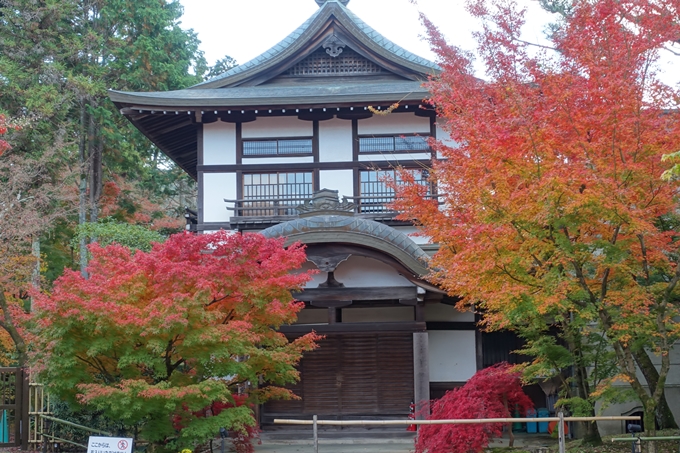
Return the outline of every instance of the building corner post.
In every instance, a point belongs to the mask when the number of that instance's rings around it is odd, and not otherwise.
[[[413,332],[413,339],[414,379],[414,400],[416,407],[416,419],[421,420],[426,419],[430,412],[430,388],[429,365],[429,349],[428,332]]]

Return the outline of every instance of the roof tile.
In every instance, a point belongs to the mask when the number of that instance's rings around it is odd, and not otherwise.
[[[214,78],[196,85],[191,88],[201,88],[203,85],[221,80],[226,80],[247,70],[254,66],[263,64],[279,55],[292,45],[309,27],[317,16],[326,8],[333,7],[337,7],[341,8],[357,27],[361,31],[378,45],[395,54],[395,55],[408,61],[434,70],[441,70],[437,64],[418,56],[397,45],[383,36],[363,21],[347,8],[338,2],[328,2],[321,7],[305,22],[281,41],[270,49],[259,56],[241,65],[237,66],[222,74]]]

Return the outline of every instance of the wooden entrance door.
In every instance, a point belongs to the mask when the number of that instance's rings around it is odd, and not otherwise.
[[[274,401],[266,404],[263,409],[263,416],[308,416],[316,414],[322,416],[401,415],[408,414],[413,395],[413,352],[412,333],[359,333],[328,336],[319,343],[319,348],[306,354],[300,363],[301,381],[290,388],[303,399],[296,401]]]

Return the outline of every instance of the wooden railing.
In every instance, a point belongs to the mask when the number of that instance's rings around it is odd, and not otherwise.
[[[313,431],[314,452],[319,453],[318,432],[318,425],[345,426],[353,425],[360,426],[421,425],[464,424],[478,424],[501,423],[506,424],[528,422],[557,422],[559,451],[561,453],[565,453],[565,446],[566,442],[564,426],[565,422],[576,421],[638,421],[642,418],[639,416],[607,416],[585,417],[566,417],[560,411],[557,417],[523,418],[505,418],[471,419],[429,420],[360,420],[346,421],[318,420],[318,416],[314,415],[312,420],[280,419],[275,419],[274,424],[308,425],[312,425]]]
[[[310,199],[308,196],[303,198],[272,198],[250,199],[224,199],[225,202],[229,204],[226,209],[234,212],[234,217],[258,217],[281,216],[295,216],[299,214],[297,207]],[[395,201],[395,195],[390,195],[380,194],[378,195],[356,196],[347,196],[346,198],[354,203],[354,208],[353,212],[356,214],[374,214],[394,216],[399,213],[388,206]],[[430,195],[429,198],[439,198],[440,195]]]
[[[267,198],[232,200],[224,199],[224,201],[233,206],[227,206],[227,210],[234,211],[234,217],[258,217],[281,216],[293,216],[298,214],[296,207],[310,199],[309,195],[304,197]]]

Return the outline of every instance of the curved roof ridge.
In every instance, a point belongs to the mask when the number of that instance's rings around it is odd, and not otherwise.
[[[201,88],[205,85],[213,85],[217,82],[236,76],[273,59],[290,47],[310,26],[319,15],[327,9],[332,8],[339,8],[355,26],[359,31],[376,44],[396,56],[411,63],[436,71],[440,71],[441,67],[435,63],[406,50],[381,34],[362,20],[346,6],[337,1],[328,1],[309,17],[305,22],[276,45],[260,55],[213,78],[192,86],[188,89]]]
[[[335,241],[342,242],[347,239],[344,235],[357,235],[379,241],[375,245],[380,243],[393,247],[392,253],[387,252],[384,247],[377,247],[384,252],[391,255],[416,274],[424,276],[427,272],[427,264],[430,258],[408,235],[389,226],[373,220],[354,216],[325,215],[321,214],[316,216],[298,218],[283,222],[260,231],[262,235],[269,238],[276,237],[287,237],[295,240],[300,239],[305,243],[304,237],[317,232],[334,234]],[[391,254],[398,251],[397,256]]]
[[[203,85],[221,80],[236,75],[262,63],[272,58],[282,52],[304,33],[304,32],[324,8],[322,7],[312,14],[306,21],[273,47],[243,64],[235,67],[219,75],[188,88],[199,88]]]

